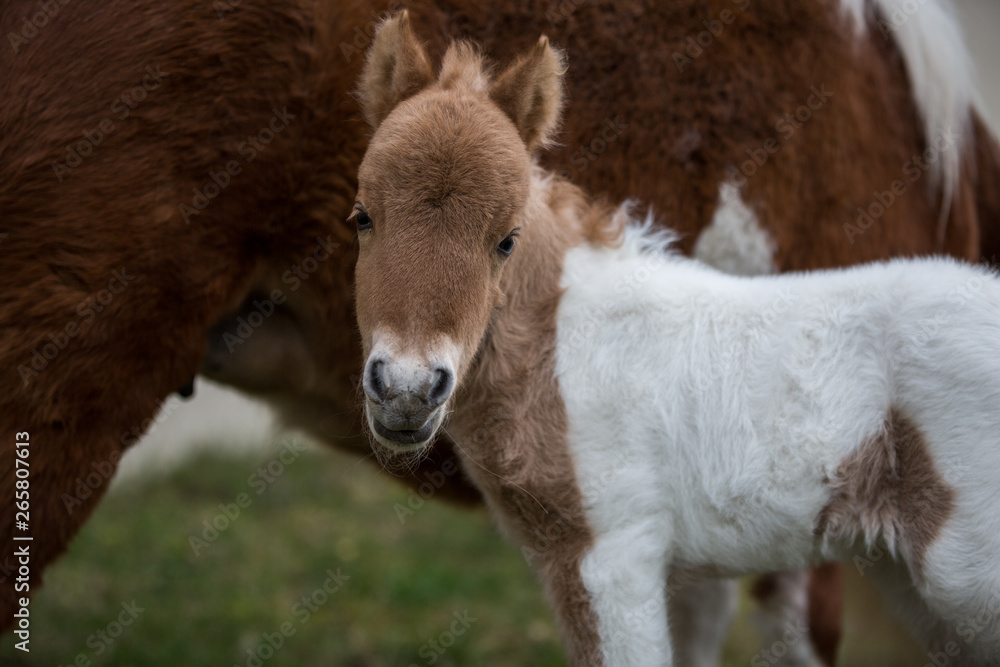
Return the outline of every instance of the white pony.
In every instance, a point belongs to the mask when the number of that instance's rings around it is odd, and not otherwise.
[[[915,637],[951,664],[1000,664],[1000,281],[988,270],[942,259],[896,261],[846,270],[751,278],[726,275],[666,250],[670,238],[585,199],[577,189],[533,164],[532,156],[549,138],[561,108],[562,57],[545,40],[493,78],[472,46],[455,44],[436,77],[404,14],[382,25],[370,52],[360,88],[362,106],[376,131],[359,171],[357,308],[366,361],[363,379],[367,420],[378,446],[394,453],[419,454],[445,426],[462,453],[466,472],[480,487],[505,531],[522,546],[547,589],[572,663],[580,665],[670,665],[675,657],[667,605],[680,579],[799,569],[819,561],[887,554],[865,570]]]

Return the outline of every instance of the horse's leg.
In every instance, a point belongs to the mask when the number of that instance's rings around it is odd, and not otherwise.
[[[958,635],[958,625],[965,623],[968,619],[959,618],[955,624],[950,624],[932,609],[928,600],[916,589],[906,564],[887,558],[864,571],[864,576],[869,577],[883,598],[890,613],[911,635],[923,648],[931,659],[940,656],[939,664],[953,666],[962,665],[967,666],[991,664],[984,661],[976,661],[967,649],[966,643]]]
[[[817,657],[809,640],[809,596],[810,574],[808,570],[793,572],[769,573],[758,578],[753,587],[752,594],[758,604],[757,625],[762,637],[763,645],[758,655],[765,655],[768,663],[785,667],[821,667],[824,663]]]
[[[808,617],[809,633],[813,649],[823,663],[829,667],[835,667],[842,633],[843,579],[843,566],[839,563],[828,563],[809,569]]]
[[[736,580],[705,580],[675,583],[670,581],[668,592],[668,613],[671,639],[673,644],[677,664],[686,667],[717,667],[721,661],[721,649],[738,605],[738,586]]]
[[[936,560],[932,557],[924,564],[919,582],[915,583],[910,570],[904,562],[886,558],[865,569],[864,576],[870,578],[883,598],[889,611],[909,632],[925,650],[930,663],[951,667],[985,667],[1000,664],[1000,583],[995,572],[979,575],[969,572],[962,562],[974,556],[959,559],[947,557]],[[985,563],[977,560],[976,569]],[[970,549],[966,554],[978,553]],[[956,545],[959,552],[964,546]]]
[[[599,535],[590,551],[583,558],[580,567],[583,583],[589,593],[592,607],[597,617],[601,651],[605,667],[665,667],[673,664],[670,636],[667,615],[667,555],[662,540],[654,537],[663,532],[662,526],[637,525]]]

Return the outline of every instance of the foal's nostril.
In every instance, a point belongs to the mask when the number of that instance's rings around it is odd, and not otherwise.
[[[434,383],[429,391],[427,399],[429,404],[433,406],[439,405],[445,401],[449,397],[453,387],[453,375],[447,368],[439,367],[434,370],[435,376]]]
[[[377,359],[370,362],[367,367],[363,382],[364,389],[369,398],[377,403],[382,403],[386,399],[388,390],[384,378],[383,373],[385,366],[385,361],[381,359]]]

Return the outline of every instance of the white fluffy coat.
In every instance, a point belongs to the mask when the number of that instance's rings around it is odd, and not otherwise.
[[[956,490],[956,509],[925,557],[922,580],[903,586],[933,610],[911,620],[911,626],[951,628],[1000,599],[1000,282],[990,271],[945,259],[901,260],[838,271],[748,278],[733,277],[661,249],[670,239],[646,225],[627,228],[621,248],[581,246],[566,254],[557,336],[557,371],[569,421],[569,440],[596,544],[582,563],[583,579],[595,602],[606,665],[670,665],[666,578],[671,568],[691,568],[726,575],[801,568],[826,558],[847,558],[864,545],[827,543],[814,534],[818,515],[831,498],[830,480],[845,457],[880,430],[891,407],[901,410],[923,431],[934,463]],[[964,648],[963,659],[974,665],[1000,659],[1000,622],[995,614]]]

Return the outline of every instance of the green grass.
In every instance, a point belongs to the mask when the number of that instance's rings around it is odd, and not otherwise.
[[[249,667],[287,665],[383,666],[440,665],[565,665],[555,627],[535,581],[521,554],[498,537],[484,511],[459,509],[431,500],[401,523],[393,505],[407,503],[407,489],[338,454],[307,452],[297,458],[266,488],[249,480],[262,461],[202,458],[161,479],[119,489],[107,498],[71,545],[69,552],[46,573],[46,585],[31,598],[31,654],[16,651],[11,635],[0,641],[0,665],[70,665],[82,655],[80,665],[189,665],[248,666],[248,650],[258,649],[265,634],[293,630],[267,660],[249,662]],[[921,665],[920,654],[901,641],[899,631],[885,619],[873,594],[851,582],[844,665]],[[759,647],[745,602],[725,651],[725,665],[746,665]],[[219,504],[236,503],[243,492],[251,504],[196,556],[189,538],[202,536],[203,522],[220,514]],[[108,644],[96,633],[118,634],[117,618],[132,600],[143,611]],[[322,591],[328,570],[348,577],[332,595]],[[468,628],[449,642],[454,615],[467,613]],[[452,645],[441,655],[426,643],[437,638]],[[314,610],[295,605],[319,589]]]

